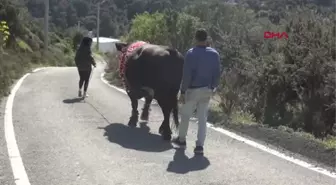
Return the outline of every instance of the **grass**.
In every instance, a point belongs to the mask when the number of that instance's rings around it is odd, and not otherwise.
[[[123,88],[123,84],[121,82],[118,78],[117,75],[118,77],[118,73],[114,72],[106,72],[104,76],[104,77],[109,83],[118,87]]]
[[[324,145],[326,149],[335,150],[336,146],[336,138],[335,136],[331,136],[322,141],[318,140],[320,142]]]
[[[106,57],[105,54],[104,54],[100,52],[93,52],[93,57],[97,59],[98,60],[105,60]]]
[[[93,46],[92,51],[96,56],[101,56],[102,58],[105,54],[102,52],[96,49],[98,48],[94,47]]]

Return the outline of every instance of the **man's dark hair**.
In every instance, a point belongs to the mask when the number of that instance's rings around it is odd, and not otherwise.
[[[196,31],[195,38],[196,40],[200,42],[203,42],[207,40],[208,35],[205,29],[199,29]]]

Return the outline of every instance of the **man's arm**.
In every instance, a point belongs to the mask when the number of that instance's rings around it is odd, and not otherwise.
[[[183,67],[183,74],[181,88],[181,94],[185,94],[185,92],[188,88],[190,85],[192,77],[192,68],[191,53],[189,50],[186,55]]]
[[[217,54],[217,55],[214,62],[214,66],[212,76],[212,84],[211,86],[213,90],[217,88],[219,84],[220,76],[220,57],[218,53]]]

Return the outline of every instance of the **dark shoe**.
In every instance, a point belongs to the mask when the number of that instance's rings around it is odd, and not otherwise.
[[[186,141],[182,141],[184,142],[180,141],[179,137],[175,138],[172,140],[172,143],[177,145],[181,148],[185,148],[186,146]]]
[[[203,154],[203,146],[196,146],[194,150],[194,153],[197,154]]]

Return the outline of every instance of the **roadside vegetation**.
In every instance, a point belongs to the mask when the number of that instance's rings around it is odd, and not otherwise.
[[[0,96],[8,95],[10,86],[12,85],[14,81],[20,77],[25,73],[38,66],[73,66],[73,57],[74,53],[71,47],[69,37],[59,34],[52,29],[50,31],[49,36],[50,42],[48,50],[44,55],[43,50],[43,20],[36,19],[32,17],[26,8],[22,6],[21,1],[11,0],[2,0],[0,7],[0,22],[1,20],[0,29]]]

